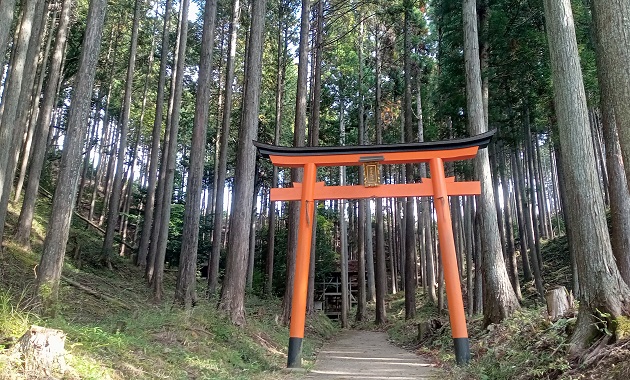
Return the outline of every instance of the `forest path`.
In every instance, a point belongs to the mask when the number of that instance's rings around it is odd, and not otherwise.
[[[428,360],[391,344],[387,339],[387,334],[380,332],[358,331],[347,331],[334,341],[326,345],[318,355],[314,368],[306,375],[303,379],[325,379],[329,380],[346,379],[391,379],[395,380],[428,379],[435,379],[440,375]]]

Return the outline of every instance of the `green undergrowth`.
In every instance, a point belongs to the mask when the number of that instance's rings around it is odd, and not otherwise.
[[[568,342],[576,321],[573,317],[552,322],[548,319],[545,306],[530,293],[534,285],[523,284],[525,300],[522,309],[499,324],[483,326],[482,316],[467,316],[472,358],[469,365],[462,367],[456,366],[449,320],[447,312],[439,313],[436,306],[428,302],[421,290],[417,295],[416,318],[405,321],[404,306],[404,293],[393,294],[387,302],[389,308],[387,330],[392,341],[401,346],[412,350],[432,360],[445,370],[447,379],[506,380],[553,379],[627,379],[630,374],[630,341],[624,341],[596,349],[581,360],[571,360],[568,355]],[[545,280],[548,285],[562,285],[571,288],[571,270],[566,237],[562,236],[544,243],[541,248],[545,263]],[[418,324],[431,323],[431,333],[419,340]]]
[[[288,328],[279,323],[281,307],[279,299],[262,299],[249,295],[246,300],[246,324],[243,328],[232,325],[226,317],[216,309],[217,300],[202,300],[189,312],[172,307],[175,279],[175,270],[166,270],[164,302],[160,305],[150,304],[151,295],[140,270],[129,263],[129,259],[116,257],[113,271],[99,265],[101,236],[77,222],[72,229],[63,272],[58,313],[55,318],[45,318],[37,314],[38,306],[34,300],[34,275],[41,247],[42,219],[36,218],[31,250],[25,250],[10,243],[5,247],[0,263],[0,379],[30,379],[22,370],[23,363],[10,358],[11,348],[31,324],[63,330],[66,335],[66,371],[58,377],[68,379],[278,379],[288,377],[279,370],[285,367],[288,338]],[[315,353],[324,341],[334,336],[338,328],[326,317],[318,314],[308,318],[303,350],[304,365],[308,368],[314,363]],[[200,281],[199,295],[203,295],[204,281]],[[106,296],[97,298],[86,289]],[[79,246],[80,253],[73,255],[75,244]],[[46,211],[46,205],[40,205],[42,213]]]

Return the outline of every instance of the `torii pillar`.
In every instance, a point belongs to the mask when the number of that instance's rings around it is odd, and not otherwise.
[[[301,201],[291,316],[287,367],[292,368],[301,368],[301,355],[304,333],[312,235],[312,224],[314,216],[314,201],[328,199],[360,199],[371,198],[433,196],[437,217],[439,238],[455,355],[458,364],[466,364],[470,359],[470,350],[453,234],[448,196],[467,195],[477,195],[482,192],[479,181],[459,182],[445,177],[444,162],[470,159],[475,157],[478,149],[487,147],[495,131],[472,137],[446,141],[383,145],[327,147],[280,147],[254,142],[262,156],[270,158],[273,164],[280,167],[304,168],[303,183],[295,183],[293,188],[271,188],[270,200],[275,201]],[[379,165],[390,164],[423,163],[429,162],[431,179],[424,178],[418,183],[380,185]],[[363,165],[366,173],[366,186],[326,186],[321,182],[316,182],[318,166],[350,166]]]

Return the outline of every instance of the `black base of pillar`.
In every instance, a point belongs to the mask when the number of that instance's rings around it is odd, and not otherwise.
[[[470,355],[469,338],[453,338],[456,361],[458,365],[464,365],[469,363],[470,359]]]
[[[288,352],[288,357],[287,368],[301,368],[302,364],[301,360],[302,342],[303,338],[290,337],[289,341]]]

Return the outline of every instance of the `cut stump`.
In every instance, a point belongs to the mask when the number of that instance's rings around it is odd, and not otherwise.
[[[549,318],[552,321],[571,316],[574,311],[574,302],[572,294],[570,294],[564,286],[557,286],[552,288],[545,293],[545,296]]]
[[[13,348],[15,354],[19,356],[24,366],[24,370],[28,378],[51,377],[53,372],[56,368],[63,373],[65,370],[65,362],[64,358],[65,352],[65,344],[66,334],[61,330],[51,329],[33,325],[19,340]]]

